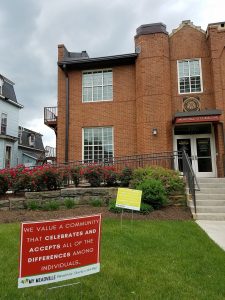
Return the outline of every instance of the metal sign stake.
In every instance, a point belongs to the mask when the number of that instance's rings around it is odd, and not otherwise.
[[[66,287],[72,286],[76,286],[80,284],[80,299],[82,300],[82,282],[76,282],[74,283],[61,285],[59,286],[55,286],[48,288],[47,287],[46,294],[46,300],[51,299],[49,296],[49,292],[56,289],[60,289]],[[58,297],[55,299],[62,299],[61,295],[58,294]]]

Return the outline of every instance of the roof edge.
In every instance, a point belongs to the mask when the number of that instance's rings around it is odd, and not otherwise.
[[[175,29],[173,29],[169,36],[171,37],[176,33],[182,29],[183,27],[188,26],[193,27],[191,28],[195,29],[204,34],[206,34],[206,30],[205,32],[200,26],[195,26],[191,20],[183,20],[181,24]]]

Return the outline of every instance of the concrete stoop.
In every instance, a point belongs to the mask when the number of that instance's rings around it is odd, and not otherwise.
[[[191,199],[188,202],[188,204],[191,209],[193,216],[194,220],[206,220],[225,221],[225,178],[198,178],[199,188],[200,186],[200,191],[196,191],[196,214],[195,214],[193,202]]]

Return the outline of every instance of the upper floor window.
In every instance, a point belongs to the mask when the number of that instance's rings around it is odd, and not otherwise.
[[[29,139],[29,146],[34,147],[35,145],[35,134],[31,133],[33,134],[30,134]]]
[[[18,138],[19,144],[22,144],[22,140],[23,128],[19,126],[18,134]]]
[[[112,77],[112,70],[97,70],[95,71],[87,71],[83,72],[82,83],[82,102],[86,102],[107,101],[112,100],[113,96]]]
[[[7,114],[3,113],[1,115],[1,134],[6,135],[7,127]]]
[[[2,95],[2,91],[3,81],[0,77],[0,95]]]
[[[191,60],[186,60],[178,61],[178,74],[179,88],[179,92],[180,94],[191,93],[202,92],[201,63],[200,59],[193,59]]]

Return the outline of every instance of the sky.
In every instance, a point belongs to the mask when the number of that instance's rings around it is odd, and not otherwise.
[[[180,25],[183,20],[190,20],[205,31],[209,23],[225,21],[225,0],[135,0],[30,0],[0,0],[0,73],[14,82],[17,99],[24,107],[20,112],[20,125],[43,134],[44,146],[55,146],[55,135],[53,130],[44,125],[43,114],[44,106],[57,106],[57,44],[64,44],[69,51],[76,52],[86,50],[90,57],[94,57],[130,53],[134,52],[134,37],[137,27],[143,24],[162,22],[166,25],[169,33]]]

